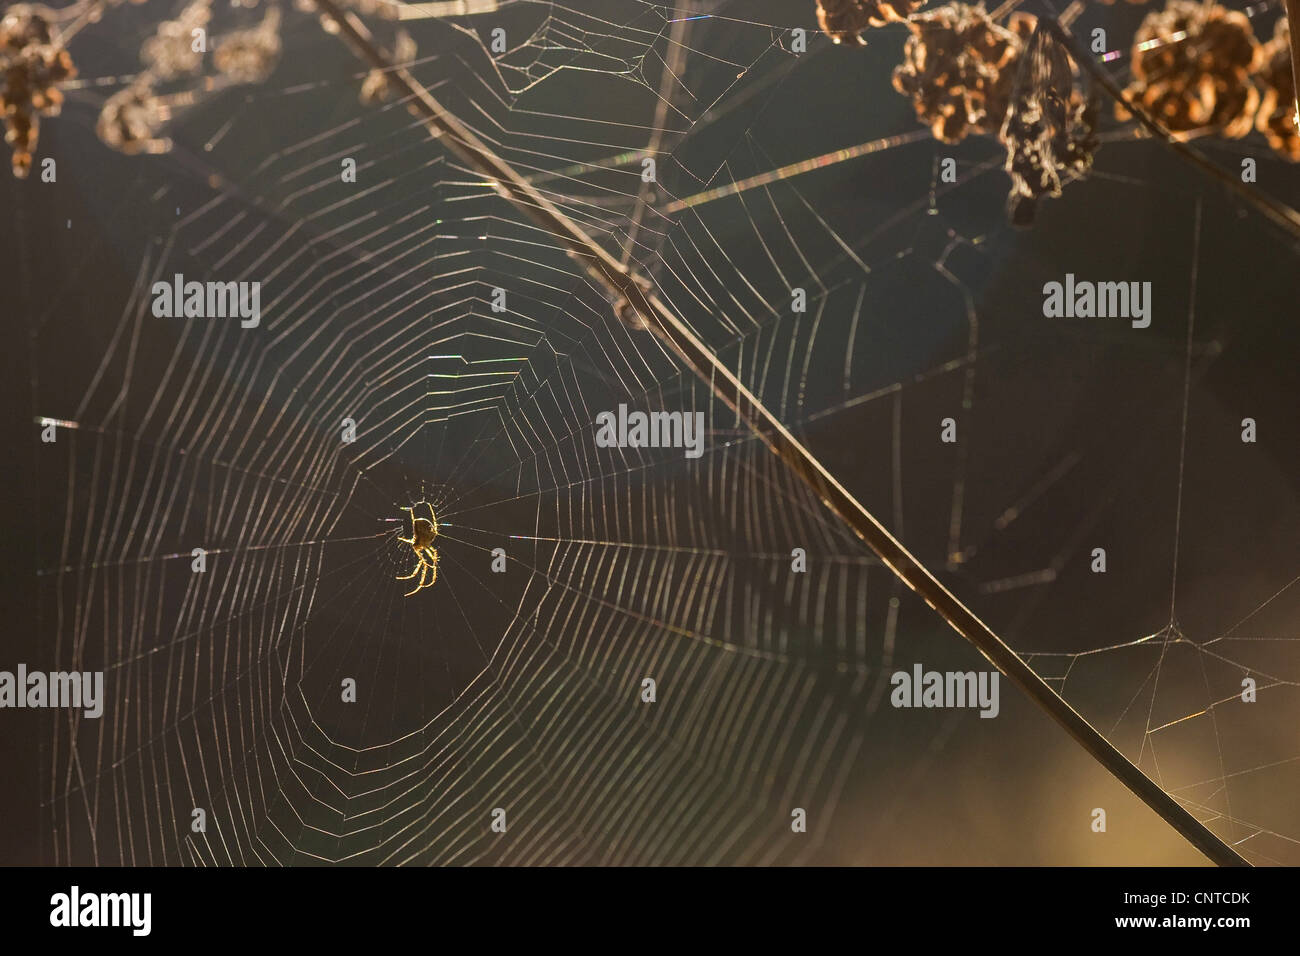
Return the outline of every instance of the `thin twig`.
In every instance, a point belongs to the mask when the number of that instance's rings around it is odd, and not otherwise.
[[[1244,866],[1248,863],[1114,747],[913,556],[829,472],[665,303],[650,291],[648,282],[628,270],[454,116],[447,112],[404,67],[394,65],[376,45],[364,23],[333,0],[315,0],[318,10],[365,61],[385,74],[393,90],[408,100],[425,122],[431,134],[491,181],[497,192],[546,229],[608,291],[626,300],[661,342],[712,389],[715,396],[744,420],[755,435],[883,560],[890,569],[1056,721],[1135,795],[1216,864]]]

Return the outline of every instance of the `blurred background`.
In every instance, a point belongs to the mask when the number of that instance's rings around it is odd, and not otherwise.
[[[4,180],[6,301],[17,485],[6,557],[14,611],[3,667],[105,669],[110,705],[98,723],[57,712],[6,711],[0,719],[8,778],[0,790],[6,863],[653,863],[945,865],[1199,864],[1205,861],[1004,680],[997,720],[966,710],[893,710],[887,696],[893,669],[972,670],[990,666],[906,589],[651,339],[618,323],[603,290],[431,139],[398,98],[360,103],[366,68],[310,14],[285,8],[274,69],[263,82],[215,88],[172,116],[166,153],[124,156],[95,135],[102,108],[140,69],[140,48],[170,4],[112,7],[68,41],[79,74],[60,115],[43,120],[31,177]],[[1101,104],[1102,140],[1091,174],[1041,205],[1031,231],[1006,224],[1004,148],[988,135],[937,143],[890,81],[909,32],[900,23],[868,33],[866,47],[830,44],[809,1],[694,4],[509,2],[490,14],[405,20],[412,74],[612,251],[627,258],[857,497],[1113,743],[1256,864],[1300,862],[1297,613],[1296,241]],[[699,463],[670,450],[595,449],[593,415],[619,405],[706,411],[711,437]],[[148,285],[173,275],[262,281],[263,326],[151,317]],[[1152,283],[1153,323],[1042,317],[1042,286],[1064,278]],[[444,523],[439,584],[404,600],[400,507],[430,500]],[[1297,170],[1254,135],[1195,143],[1232,175],[1255,157],[1259,192],[1300,204]],[[1121,53],[1153,5],[1088,6],[1075,31],[1101,26]],[[212,6],[212,31],[261,23],[267,8]],[[877,140],[882,148],[794,175],[771,172]],[[379,42],[403,50],[397,24],[363,11]],[[42,445],[38,417],[79,423]],[[1279,11],[1260,4],[1252,20],[1266,39]],[[195,546],[213,552],[203,579],[188,569]],[[360,422],[355,445],[337,439],[344,416]],[[487,830],[496,806],[511,816],[505,836]],[[789,832],[793,807],[808,810],[808,834]],[[510,555],[506,575],[488,570],[492,547]],[[806,549],[809,572],[790,573],[790,549]],[[342,678],[358,679],[359,702],[340,702]],[[1243,677],[1259,682],[1257,703],[1239,701]],[[193,807],[207,808],[208,832],[191,832]],[[657,680],[658,701],[638,700],[643,677]],[[39,180],[42,158],[57,159],[57,182]],[[1094,547],[1106,548],[1107,573],[1089,571]],[[944,158],[957,160],[958,183],[939,180]],[[808,290],[807,312],[790,311],[794,287]],[[496,287],[507,288],[509,313],[491,311]],[[643,183],[641,159],[654,155],[657,183]],[[1257,421],[1258,442],[1241,442],[1244,417]],[[357,183],[340,181],[343,159],[356,159]],[[949,416],[959,441],[938,440]]]

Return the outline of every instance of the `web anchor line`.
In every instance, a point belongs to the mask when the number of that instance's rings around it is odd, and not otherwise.
[[[709,386],[717,398],[735,412],[767,447],[906,584],[1047,713],[1116,778],[1210,860],[1221,866],[1249,866],[1244,857],[1212,832],[1100,734],[902,545],[861,503],[857,501],[653,291],[649,282],[620,263],[433,97],[405,68],[390,61],[361,20],[332,0],[315,0],[317,9],[360,58],[385,75],[389,84],[426,124],[431,134],[469,165],[490,179],[496,192],[546,229],[587,272],[637,317],[681,362]]]

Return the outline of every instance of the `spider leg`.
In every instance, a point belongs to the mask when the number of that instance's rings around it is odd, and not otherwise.
[[[397,540],[402,543],[412,546],[414,546],[414,537],[415,531],[414,524],[415,516],[412,508],[408,507],[402,507],[398,509],[407,512],[411,514],[412,532],[411,538],[403,538],[399,536]]]
[[[423,583],[425,575],[424,573],[426,566],[422,558],[417,565],[416,571],[420,572],[420,577],[412,591],[404,593],[404,596],[411,596],[415,594],[424,587]]]
[[[410,515],[412,530],[410,538],[398,537],[398,541],[411,547],[416,559],[416,565],[409,574],[396,576],[397,581],[414,580],[415,584],[413,589],[403,596],[411,596],[426,588],[430,587],[437,581],[438,561],[438,552],[427,544],[421,547],[416,546],[417,527],[415,521],[424,519],[416,517],[416,510],[422,503],[430,515],[428,520],[432,526],[434,536],[437,536],[438,526],[436,514],[431,504],[427,501],[422,501],[413,506],[399,508]]]

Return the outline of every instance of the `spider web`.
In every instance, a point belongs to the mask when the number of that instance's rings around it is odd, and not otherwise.
[[[60,189],[14,184],[35,416],[64,423],[37,455],[36,583],[44,668],[105,671],[105,717],[52,712],[42,734],[42,855],[51,862],[119,864],[472,863],[1117,862],[1199,859],[1005,684],[1001,717],[890,708],[893,670],[988,668],[652,337],[618,322],[608,296],[555,243],[437,143],[400,100],[360,106],[362,68],[306,14],[288,21],[283,62],[265,85],[223,92],[178,119],[169,156],[119,158],[92,141],[103,97],[129,79],[139,31],[126,9],[83,33],[82,85],[41,142],[60,162]],[[865,505],[1115,744],[1251,862],[1300,863],[1295,635],[1298,589],[1291,311],[1267,276],[1294,275],[1296,250],[1262,221],[1111,119],[1094,175],[1044,206],[1032,234],[1005,225],[1002,153],[991,140],[935,144],[889,86],[902,28],[874,32],[866,49],[836,49],[815,32],[812,4],[518,1],[486,15],[404,20],[419,49],[410,72],[568,215],[653,282],[656,291]],[[1042,318],[1042,284],[1064,276],[1154,281],[1154,324]],[[262,323],[153,317],[150,287],[173,276],[262,282]],[[705,413],[705,453],[596,446],[594,417],[619,406]],[[408,599],[405,508],[425,500],[439,515],[439,581]],[[1295,175],[1255,140],[1203,146],[1232,171],[1241,154],[1259,160],[1261,188],[1295,199]],[[1116,24],[1141,12],[1099,8],[1078,22]],[[1108,835],[1088,830],[1096,806],[1112,814]],[[1245,416],[1261,423],[1257,445],[1239,440]],[[1107,549],[1107,573],[1090,572],[1092,548]],[[507,53],[489,51],[491,28],[506,30]],[[809,30],[808,52],[793,52],[792,28]],[[1240,700],[1243,677],[1258,682],[1258,702]],[[947,156],[958,160],[957,184],[938,174]],[[949,416],[959,441],[939,441]]]

